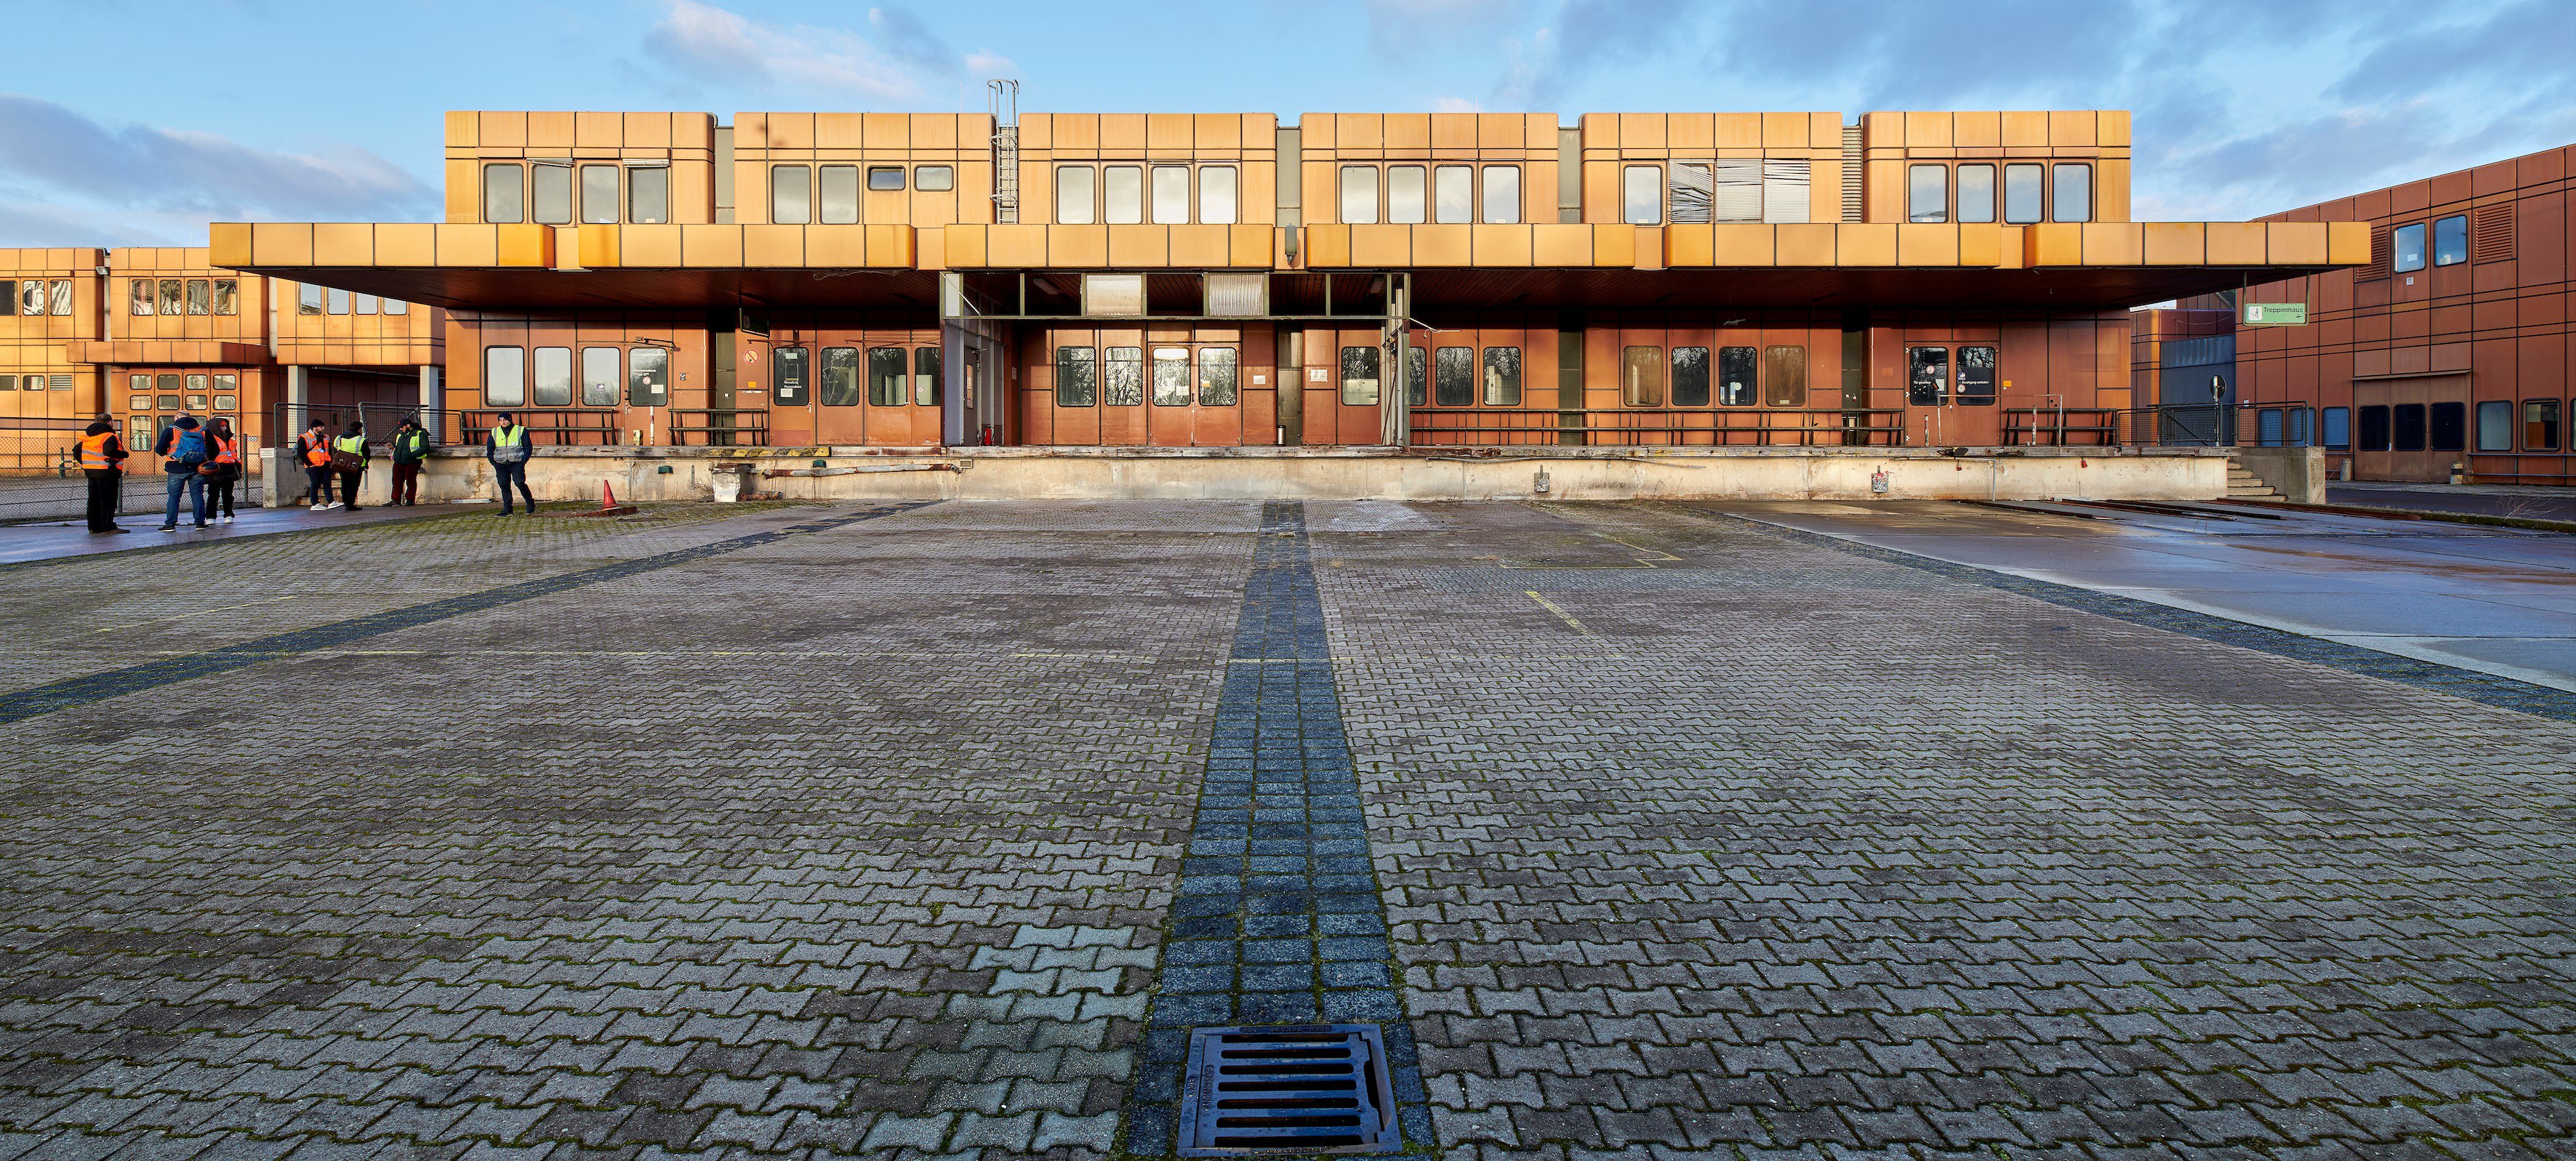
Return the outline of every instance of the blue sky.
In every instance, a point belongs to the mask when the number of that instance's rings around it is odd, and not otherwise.
[[[1814,0],[1243,0],[1237,3],[754,3],[749,0],[450,0],[189,0],[11,4],[9,69],[0,76],[0,245],[203,244],[206,220],[435,220],[442,111],[451,108],[744,109],[980,110],[985,76],[1019,77],[1026,111],[1554,110],[1562,114],[1631,110],[2127,108],[2135,111],[2139,219],[2238,219],[2576,140],[2576,0],[2229,0],[1984,0],[1974,3]]]

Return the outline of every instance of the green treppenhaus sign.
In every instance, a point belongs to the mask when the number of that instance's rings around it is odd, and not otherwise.
[[[2303,303],[2245,303],[2242,310],[2241,323],[2247,326],[2300,326],[2307,324],[2307,305]]]

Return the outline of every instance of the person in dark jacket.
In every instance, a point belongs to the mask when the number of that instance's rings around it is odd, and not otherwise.
[[[343,436],[333,442],[334,468],[338,476],[343,505],[348,512],[360,511],[359,488],[370,459],[363,423],[354,421],[348,424]],[[344,458],[355,458],[355,468],[339,466]]]
[[[114,424],[103,417],[88,426],[83,437],[78,442],[78,459],[87,481],[87,526],[91,533],[129,533],[133,530],[119,527],[115,521],[121,506],[122,463],[130,456],[116,433]]]
[[[208,493],[207,507],[209,516],[223,524],[233,523],[235,518],[235,488],[242,475],[242,441],[227,418],[217,417],[207,426],[206,435],[209,444],[210,460],[199,469]]]
[[[526,481],[525,468],[532,451],[529,433],[525,427],[514,422],[511,413],[501,413],[486,438],[486,456],[495,473],[504,515],[513,514],[511,488],[514,484],[525,502],[528,513],[533,515],[537,508]]]
[[[212,457],[212,446],[205,437],[196,418],[183,413],[155,439],[154,454],[162,458],[167,483],[164,521],[159,530],[165,532],[176,532],[180,497],[185,492],[191,499],[194,528],[207,527],[204,480],[198,469]]]
[[[428,453],[433,446],[428,433],[420,425],[415,417],[405,419],[390,440],[393,471],[390,506],[416,506],[420,476]]]

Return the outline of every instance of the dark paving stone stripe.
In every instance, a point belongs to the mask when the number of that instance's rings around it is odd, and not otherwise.
[[[1303,505],[1295,502],[1266,503],[1252,569],[1215,718],[1210,754],[1150,1013],[1144,1052],[1127,1108],[1126,1152],[1165,1157],[1176,1150],[1178,1105],[1189,1028],[1225,1024],[1382,1023],[1406,1145],[1428,1149],[1433,1139],[1413,1038],[1395,988],[1385,917],[1371,862],[1357,779],[1342,721],[1321,604],[1310,563]]]
[[[2255,650],[2562,722],[2576,722],[2576,693],[2122,596],[2007,574],[1727,514],[1699,513],[1739,521],[1777,537],[2023,595],[2057,605],[2222,644]]]
[[[0,697],[0,724],[6,724],[188,680],[217,675],[265,661],[343,646],[365,638],[599,583],[651,572],[779,541],[794,535],[823,531],[921,507],[936,501],[921,501],[889,506],[523,582],[342,621],[285,632],[212,650],[47,684]]]

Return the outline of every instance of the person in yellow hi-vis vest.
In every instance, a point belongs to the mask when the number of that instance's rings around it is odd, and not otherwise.
[[[495,424],[486,435],[486,456],[494,469],[504,515],[513,514],[511,488],[515,485],[529,513],[534,515],[536,504],[526,482],[525,469],[532,452],[528,430],[515,422],[511,413],[500,413]]]
[[[78,462],[87,480],[87,525],[90,533],[131,533],[115,523],[121,503],[122,463],[129,455],[116,432],[114,424],[103,418],[90,424],[77,443]]]
[[[343,435],[331,443],[331,466],[339,479],[341,497],[347,512],[359,511],[359,488],[370,460],[363,424],[353,421],[347,427]]]

